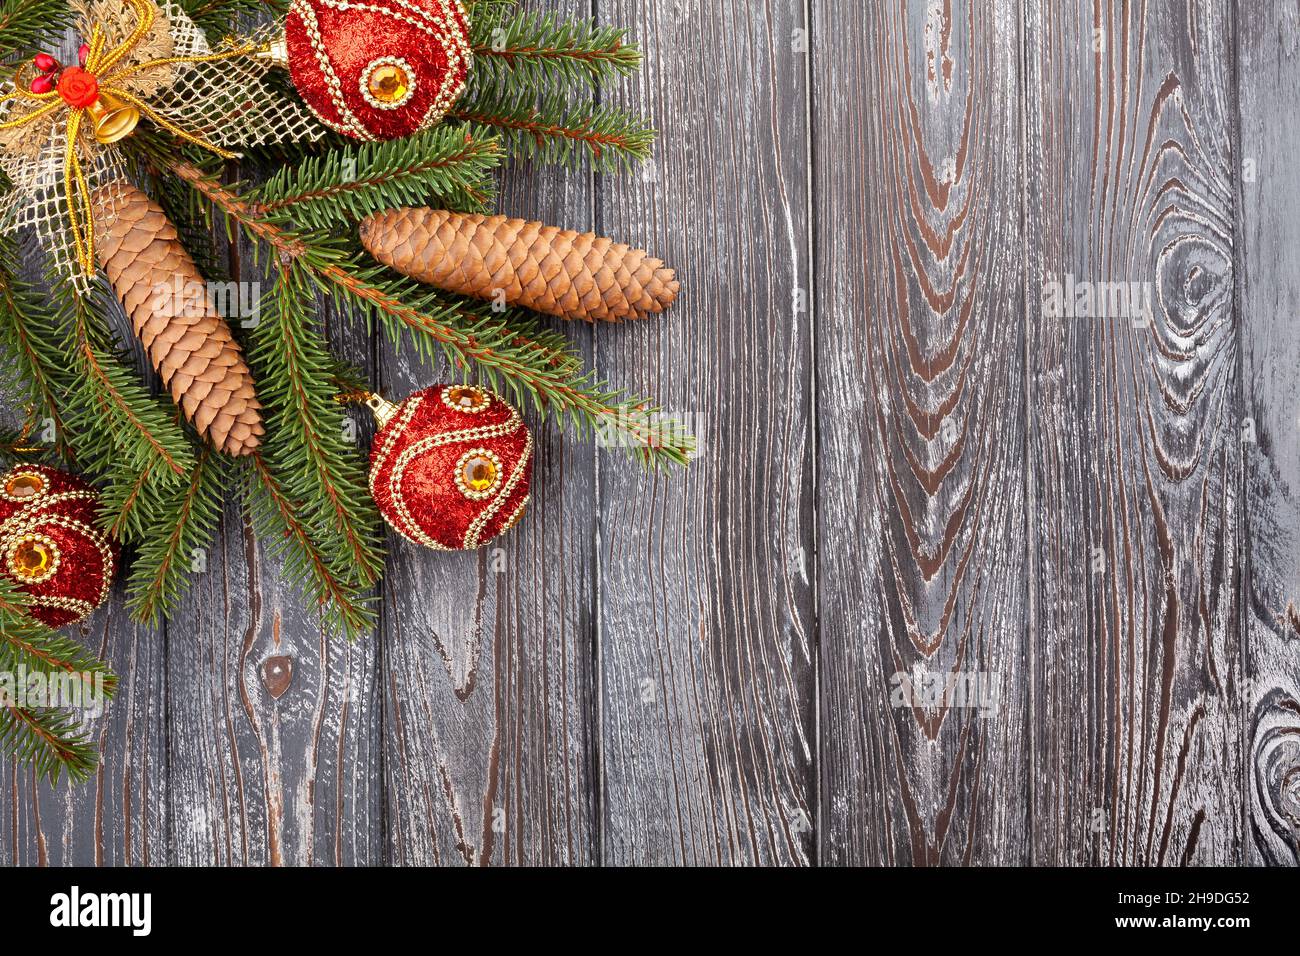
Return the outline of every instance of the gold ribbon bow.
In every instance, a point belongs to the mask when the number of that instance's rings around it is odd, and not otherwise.
[[[152,32],[159,14],[158,7],[149,0],[124,0],[136,17],[136,26],[122,43],[109,50],[102,25],[92,25],[84,71],[94,77],[98,87],[96,99],[84,107],[72,105],[57,88],[45,93],[32,93],[27,75],[28,63],[20,65],[14,75],[14,91],[0,98],[0,104],[13,101],[26,101],[33,104],[30,112],[0,123],[0,130],[26,126],[63,111],[67,112],[66,147],[63,163],[63,180],[77,262],[86,276],[93,276],[96,268],[94,215],[90,193],[77,147],[79,135],[96,103],[101,100],[114,101],[136,111],[179,138],[229,160],[237,156],[178,126],[161,115],[141,98],[122,86],[124,80],[145,71],[173,66],[214,62],[248,55],[260,48],[257,44],[249,43],[236,48],[202,56],[161,58],[123,66],[119,66]]]

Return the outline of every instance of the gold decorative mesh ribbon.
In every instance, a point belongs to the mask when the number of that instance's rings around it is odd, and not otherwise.
[[[270,34],[226,41],[215,49],[179,6],[167,0],[160,6],[151,0],[79,0],[76,5],[81,33],[90,49],[84,68],[98,79],[100,97],[126,106],[179,139],[231,159],[237,146],[317,139],[326,131],[304,108],[264,82],[270,63],[257,55],[269,45]],[[120,146],[96,141],[86,110],[68,105],[57,90],[42,94],[29,92],[32,68],[26,63],[0,89],[0,168],[12,186],[0,196],[0,234],[32,226],[41,245],[48,250],[58,271],[82,294],[89,290],[95,274],[95,221],[112,223],[113,209],[93,209],[90,198],[100,187],[129,176]]]

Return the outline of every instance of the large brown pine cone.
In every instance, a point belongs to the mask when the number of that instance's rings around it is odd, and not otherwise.
[[[378,261],[417,280],[446,290],[486,300],[502,297],[508,303],[568,319],[616,321],[660,313],[674,302],[680,288],[673,271],[645,252],[599,237],[503,216],[486,217],[424,208],[405,208],[372,215],[361,222],[360,233],[363,244]]]
[[[99,260],[162,380],[185,414],[217,449],[234,456],[250,454],[259,445],[264,429],[251,373],[227,323],[208,303],[205,285],[193,261],[180,242],[175,228],[158,205],[135,186],[119,182],[101,188],[93,198],[97,214],[96,242]]]

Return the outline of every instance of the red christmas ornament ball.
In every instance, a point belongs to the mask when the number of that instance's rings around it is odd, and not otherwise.
[[[467,17],[460,0],[292,0],[286,22],[286,44],[292,81],[305,102],[322,122],[341,134],[364,140],[395,139],[435,126],[464,91],[472,58]]]
[[[370,489],[382,515],[394,529],[415,543],[439,550],[468,550],[482,546],[517,524],[528,505],[533,461],[533,440],[518,411],[488,390],[466,385],[439,385],[416,393],[397,406],[387,406],[371,452]]]
[[[119,557],[118,547],[96,524],[100,495],[80,478],[47,466],[21,464],[0,475],[0,570],[32,599],[26,610],[35,618],[55,629],[80,621],[102,603],[113,580]]]

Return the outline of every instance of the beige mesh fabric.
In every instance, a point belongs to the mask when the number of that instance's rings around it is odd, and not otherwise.
[[[120,87],[139,97],[169,123],[222,149],[278,142],[315,141],[327,131],[304,107],[274,90],[265,82],[270,63],[251,54],[211,63],[181,63],[153,67],[122,79]],[[38,243],[49,253],[58,272],[82,295],[95,284],[78,266],[65,187],[66,109],[58,112],[22,127],[0,131],[0,168],[13,187],[0,196],[0,235],[32,226]],[[167,0],[153,32],[111,72],[157,59],[196,57],[270,40],[270,34],[227,42],[214,51],[204,35],[179,6]],[[99,187],[130,178],[119,147],[99,145],[88,130],[78,137],[77,151],[90,194],[117,195]],[[95,23],[104,28],[110,47],[124,40],[135,24],[131,17],[124,18],[122,0],[76,0],[81,36],[88,37]],[[0,120],[15,118],[31,106],[20,101],[0,104]],[[93,212],[102,230],[115,222],[115,210],[100,206]],[[13,90],[11,81],[0,88],[0,93]]]
[[[34,161],[26,156],[0,156],[0,166],[15,187],[0,198],[0,232],[8,233],[31,226],[38,245],[47,251],[58,274],[70,282],[80,295],[88,294],[95,278],[85,276],[77,263],[71,229],[72,213],[68,207],[64,183],[64,162],[67,126],[53,123],[48,133],[46,144]],[[119,151],[98,146],[90,136],[80,144],[83,172],[91,193],[106,184],[128,177]],[[111,221],[115,210],[105,209],[105,215]]]
[[[212,63],[186,64],[179,67],[173,86],[150,103],[167,120],[223,148],[282,142],[315,141],[327,130],[299,103],[282,96],[265,82],[270,61],[251,55]],[[231,48],[228,41],[214,51],[200,29],[176,6],[169,2],[162,9],[171,22],[177,57],[196,57]],[[269,41],[276,30],[270,28],[250,39],[260,45]],[[251,41],[241,38],[233,43],[236,48]]]

